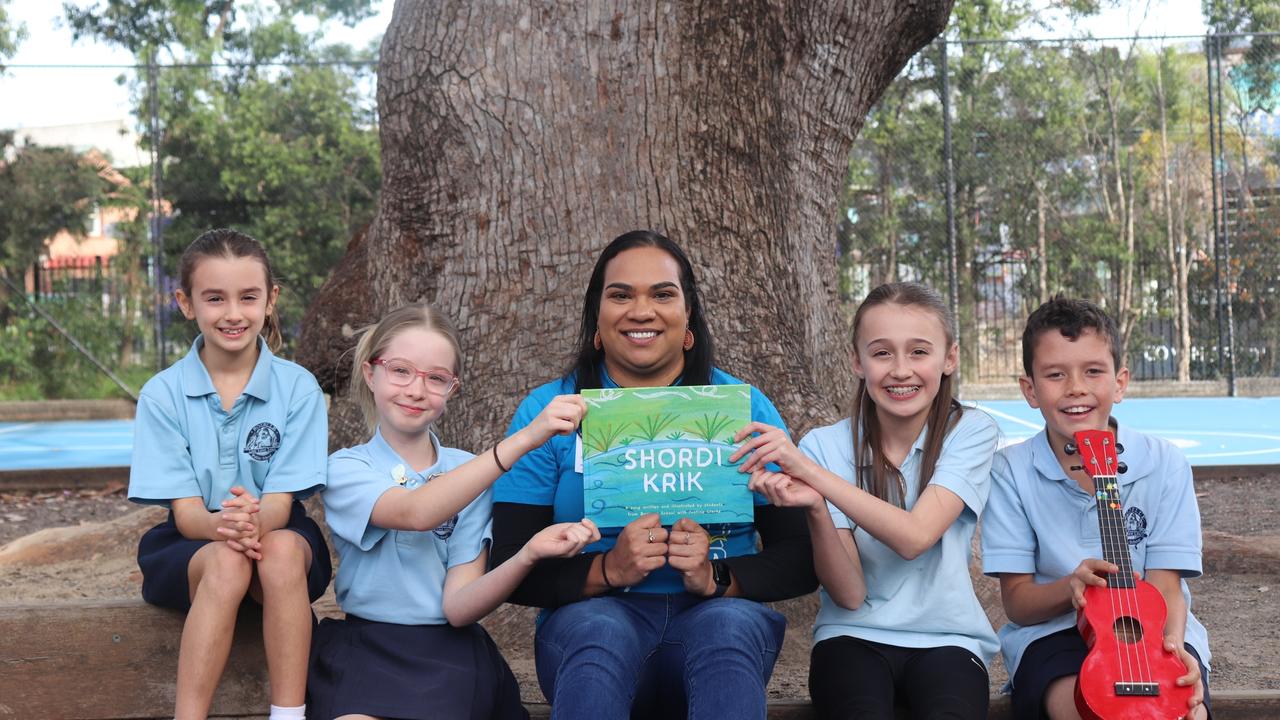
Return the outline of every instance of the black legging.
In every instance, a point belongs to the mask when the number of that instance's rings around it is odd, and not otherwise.
[[[846,637],[838,637],[819,642],[812,650],[809,684],[811,697],[820,718],[831,719],[859,718],[893,720],[895,700],[908,710],[908,716],[914,720],[932,720],[951,719],[982,720],[987,717],[989,698],[989,680],[985,666],[973,653],[960,647],[904,648]]]

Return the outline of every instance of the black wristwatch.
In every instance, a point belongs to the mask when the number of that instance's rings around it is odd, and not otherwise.
[[[729,566],[724,561],[711,561],[712,574],[712,578],[715,584],[715,588],[713,592],[709,597],[716,598],[723,596],[728,590],[732,583],[732,575]]]

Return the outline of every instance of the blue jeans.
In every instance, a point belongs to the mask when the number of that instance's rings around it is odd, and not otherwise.
[[[763,719],[766,713],[766,687],[783,640],[786,618],[758,602],[737,598],[702,599],[687,595],[657,595],[636,593],[596,597],[558,608],[546,616],[536,632],[535,661],[541,689],[552,706],[552,719],[665,717]]]

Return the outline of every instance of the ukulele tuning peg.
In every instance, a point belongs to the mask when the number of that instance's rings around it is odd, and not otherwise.
[[[1117,464],[1117,470],[1118,474],[1123,474],[1127,472],[1127,464],[1122,461]]]
[[[1116,454],[1120,454],[1124,453],[1124,445],[1118,442],[1115,445]]]
[[[1074,455],[1077,453],[1078,449],[1074,442],[1067,442],[1064,447],[1064,452],[1068,455]]]

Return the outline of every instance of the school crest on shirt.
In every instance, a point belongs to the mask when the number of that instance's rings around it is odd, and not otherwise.
[[[448,540],[454,532],[460,515],[456,514],[451,518],[438,526],[432,531],[435,536],[442,540]],[[434,473],[421,482],[427,484],[444,473]]]
[[[460,515],[456,515],[435,528],[433,532],[440,540],[448,540],[454,532]]]
[[[267,422],[263,422],[256,425],[249,431],[244,450],[251,458],[261,461],[269,460],[279,448],[281,443],[281,433],[273,424]]]
[[[1145,514],[1140,508],[1134,507],[1130,507],[1125,510],[1124,517],[1124,522],[1127,540],[1131,546],[1136,546],[1142,542],[1148,535],[1147,528],[1148,526]]]

